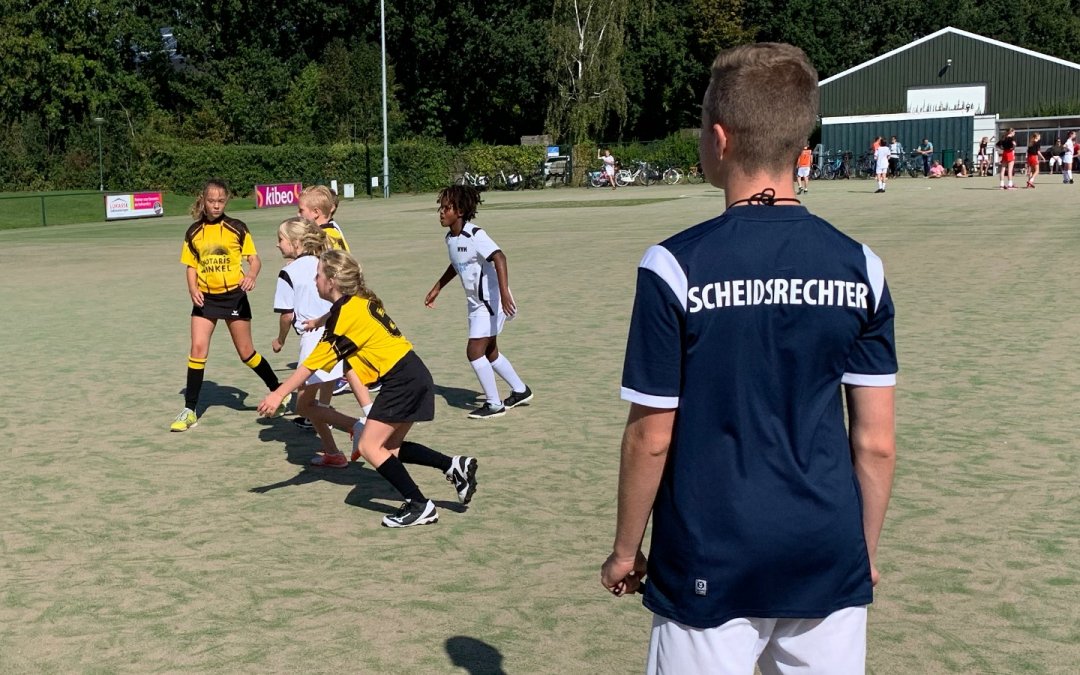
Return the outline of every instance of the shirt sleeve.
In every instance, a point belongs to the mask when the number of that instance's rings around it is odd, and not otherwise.
[[[291,278],[286,270],[282,269],[279,273],[276,285],[274,301],[274,311],[278,313],[288,313],[294,311],[295,307],[295,293]]]
[[[194,254],[192,253],[191,248],[186,240],[185,240],[182,246],[180,258],[181,263],[189,267],[198,269],[198,262]]]
[[[623,371],[621,397],[625,400],[654,408],[673,409],[678,407],[680,398],[685,324],[685,294],[686,276],[670,252],[659,246],[653,246],[646,254],[639,266],[634,304],[632,312]]]
[[[842,381],[846,385],[887,387],[895,386],[898,367],[894,333],[895,311],[880,259],[864,246],[867,257],[867,264],[873,301],[868,320],[848,357]]]
[[[481,258],[486,260],[495,252],[500,250],[498,246],[485,231],[481,229],[477,229],[472,236],[477,253]]]
[[[257,251],[254,243],[254,239],[250,231],[251,230],[246,230],[241,250],[241,256],[245,257],[257,255]]]

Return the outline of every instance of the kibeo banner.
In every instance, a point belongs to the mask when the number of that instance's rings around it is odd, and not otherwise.
[[[298,206],[298,202],[302,187],[302,183],[285,183],[281,184],[255,185],[256,208],[265,208],[290,206],[294,207]]]

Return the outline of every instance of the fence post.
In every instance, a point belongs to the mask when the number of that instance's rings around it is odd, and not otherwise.
[[[46,215],[45,198],[44,194],[40,196],[41,203],[41,207],[42,225],[43,227],[47,226]]]

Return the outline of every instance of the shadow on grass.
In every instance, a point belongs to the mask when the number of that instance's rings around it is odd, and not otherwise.
[[[232,386],[222,386],[211,380],[205,380],[200,391],[197,414],[200,418],[206,410],[213,406],[220,406],[239,411],[254,411],[257,407],[245,405],[245,402],[250,393]],[[179,392],[183,396],[186,391],[186,387]]]
[[[301,467],[300,471],[291,478],[273,483],[250,488],[249,492],[263,494],[282,488],[299,486],[322,481],[350,487],[350,491],[343,501],[349,505],[381,513],[391,514],[397,512],[397,503],[403,501],[402,496],[371,466],[362,462],[351,462],[347,468],[318,467],[310,465],[310,460],[316,455],[320,445],[318,437],[312,432],[300,429],[284,418],[260,418],[258,423],[264,427],[259,432],[259,438],[263,443],[280,445],[285,453],[287,462]],[[437,486],[446,481],[443,474],[434,469],[409,464],[410,475],[423,481],[434,471],[438,476]],[[460,513],[464,512],[467,508],[456,501],[432,500],[438,508]],[[348,455],[351,451],[351,447],[338,447]],[[426,485],[421,484],[422,491]]]
[[[506,675],[502,665],[504,656],[497,649],[482,641],[467,636],[454,636],[446,640],[445,647],[447,653],[454,666],[464,669],[471,675]]]
[[[469,410],[477,407],[481,403],[479,400],[480,394],[474,390],[455,387],[450,387],[434,384],[434,390],[435,394],[442,397],[450,407]]]

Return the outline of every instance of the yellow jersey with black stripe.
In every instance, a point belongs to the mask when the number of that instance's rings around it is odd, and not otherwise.
[[[345,360],[365,385],[372,384],[394,367],[413,347],[382,308],[373,301],[355,296],[344,296],[332,305],[322,339],[303,363],[308,369],[330,371],[338,361]]]
[[[185,235],[180,258],[182,263],[196,270],[199,289],[204,293],[220,294],[236,290],[244,276],[242,264],[244,258],[258,254],[246,223],[223,215],[218,221],[208,222],[201,220],[191,225]]]
[[[343,231],[335,221],[331,220],[320,226],[327,236],[333,249],[342,250],[348,252],[352,252],[344,236]]]

